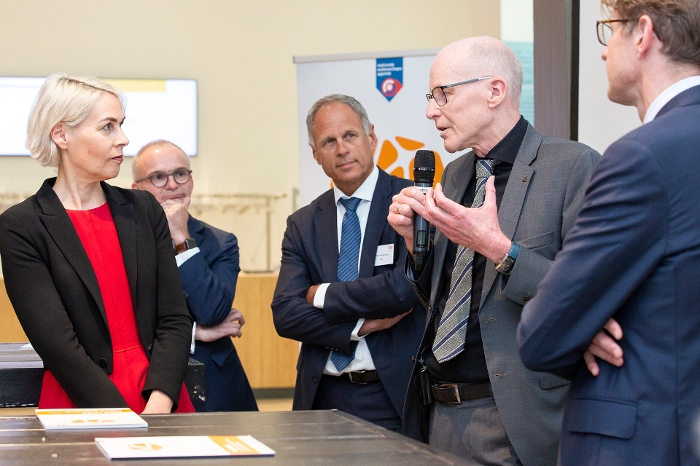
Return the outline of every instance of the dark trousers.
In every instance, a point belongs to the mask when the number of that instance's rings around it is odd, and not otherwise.
[[[258,411],[255,397],[234,346],[222,339],[209,343],[197,342],[195,353],[192,357],[203,363],[205,367],[206,401],[193,402],[196,412],[235,411]]]
[[[314,399],[312,409],[337,409],[353,415],[391,430],[400,433],[402,424],[400,416],[393,407],[388,395],[381,382],[365,384],[356,384],[346,379],[335,376],[323,375]]]

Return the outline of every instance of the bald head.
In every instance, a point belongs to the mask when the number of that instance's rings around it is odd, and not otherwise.
[[[522,67],[516,55],[506,44],[495,38],[487,36],[480,36],[463,39],[452,43],[442,49],[438,54],[432,66],[431,71],[435,69],[459,76],[463,79],[468,79],[485,76],[502,77],[507,86],[507,102],[515,108],[519,108],[523,77]]]

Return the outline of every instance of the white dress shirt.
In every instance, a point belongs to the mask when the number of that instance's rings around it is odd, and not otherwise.
[[[196,254],[200,252],[199,246],[194,248],[189,249],[175,256],[177,266],[179,267],[183,264],[190,258]],[[195,350],[195,336],[197,323],[193,322],[191,338],[190,354],[194,354]]]
[[[372,199],[378,178],[378,168],[375,166],[372,172],[357,190],[350,196],[346,195],[335,186],[334,193],[337,213],[338,245],[339,252],[342,232],[342,220],[346,210],[343,204],[338,201],[342,198],[356,197],[361,199],[356,211],[359,219],[361,231],[360,258],[362,250],[362,246]],[[342,372],[351,372],[363,370],[376,370],[368,347],[364,338],[358,336],[359,330],[365,320],[360,317],[351,335],[351,341],[358,341],[354,360],[342,371],[338,371],[329,356],[323,374],[338,375]],[[316,292],[313,303],[316,308],[323,309],[326,293],[329,283],[325,283],[320,285]],[[358,270],[361,263],[358,257]]]
[[[700,84],[700,76],[692,76],[681,80],[673,84],[664,90],[650,105],[645,115],[643,123],[647,123],[653,120],[661,109],[671,100],[682,92]]]

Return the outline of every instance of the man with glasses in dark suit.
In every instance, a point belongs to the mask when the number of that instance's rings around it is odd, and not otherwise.
[[[196,411],[258,411],[255,398],[235,348],[230,337],[241,337],[240,327],[245,321],[240,311],[232,308],[239,270],[239,254],[237,238],[231,233],[220,230],[193,217],[188,213],[194,182],[191,173],[189,158],[180,147],[168,141],[158,140],[148,144],[139,150],[132,163],[133,188],[151,192],[165,210],[173,243],[174,252],[185,293],[186,301],[195,324],[193,358],[203,363],[205,367],[206,400],[194,402]]]
[[[525,365],[533,369],[575,374],[565,410],[560,451],[562,465],[606,464],[627,465],[699,465],[693,453],[692,422],[700,404],[700,216],[697,199],[700,177],[700,1],[696,0],[603,0],[610,18],[597,22],[608,78],[608,98],[616,103],[636,107],[643,125],[614,142],[606,151],[594,172],[580,213],[560,254],[539,287],[537,296],[525,306],[517,336]],[[617,364],[600,363],[596,377],[586,372],[582,355],[592,336],[612,317],[620,326]]]
[[[542,136],[520,115],[519,102],[522,85],[522,68],[516,56],[502,41],[489,37],[476,37],[456,42],[442,49],[431,66],[427,117],[433,120],[449,153],[471,149],[448,165],[439,184],[425,195],[414,187],[403,189],[390,206],[389,223],[405,238],[409,252],[413,246],[412,218],[419,214],[437,228],[424,269],[418,272],[411,256],[406,263],[406,273],[431,314],[417,357],[406,403],[404,433],[483,465],[555,465],[563,405],[570,381],[552,374],[529,371],[523,367],[514,338],[523,304],[531,299],[566,237],[581,206],[587,182],[600,156],[584,144]]]

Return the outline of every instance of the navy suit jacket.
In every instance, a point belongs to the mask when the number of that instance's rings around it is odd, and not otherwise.
[[[425,324],[426,313],[402,272],[406,251],[405,242],[388,223],[386,219],[393,195],[405,187],[412,185],[411,181],[391,176],[380,170],[371,205],[362,247],[358,280],[348,282],[337,282],[338,255],[337,214],[333,191],[330,190],[289,217],[282,247],[282,263],[272,305],[275,326],[280,336],[303,342],[297,368],[298,373],[293,404],[294,409],[310,409],[331,349],[348,354],[350,348],[351,334],[359,318],[387,318],[414,310],[389,329],[369,334],[366,338],[376,369],[397,413],[401,413],[412,365],[411,359],[416,350]],[[307,303],[305,298],[309,287],[320,283],[330,283],[325,297],[324,310]],[[378,245],[394,245],[393,264],[374,266]]]
[[[697,194],[700,183],[700,85],[678,95],[661,110],[655,119],[610,145],[593,175],[580,215],[548,275],[542,281],[535,298],[525,307],[517,338],[525,365],[536,370],[563,371],[578,367],[565,411],[560,451],[561,465],[646,465],[699,464],[692,451],[692,421],[700,406],[700,216]],[[624,364],[621,369],[600,361],[600,374],[594,378],[581,363],[582,355],[595,335],[612,316],[623,328]]]
[[[180,265],[179,270],[191,316],[199,325],[210,326],[218,324],[228,316],[234,298],[238,275],[240,271],[238,241],[233,234],[216,228],[190,216],[188,220],[188,231],[201,251]],[[193,403],[197,411],[249,411],[258,409],[253,393],[230,336],[211,342],[196,342],[193,358],[203,363],[205,367],[206,401]]]

